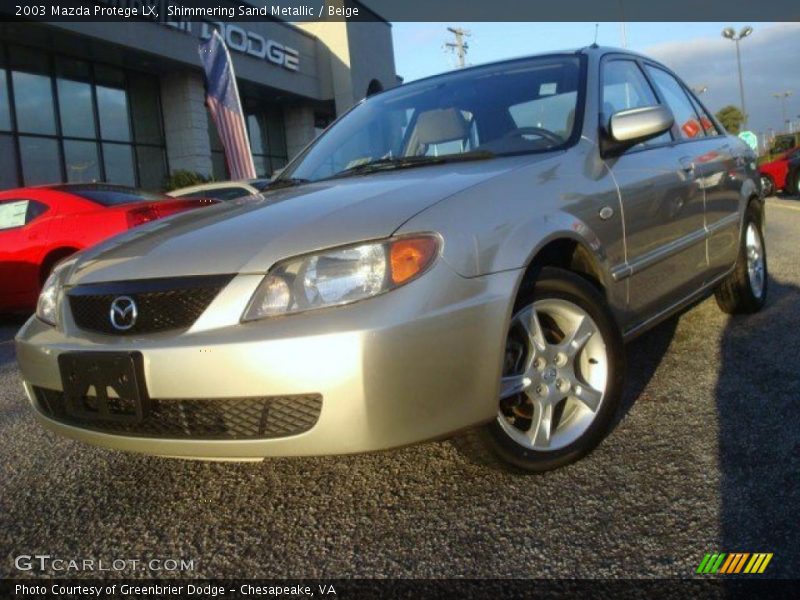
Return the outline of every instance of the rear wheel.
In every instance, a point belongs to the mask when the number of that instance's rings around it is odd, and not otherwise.
[[[760,179],[761,181],[762,193],[764,197],[772,196],[774,194],[775,190],[774,184],[770,176],[762,174]]]
[[[766,251],[763,235],[756,210],[750,206],[746,214],[738,259],[733,271],[716,289],[715,295],[718,306],[725,312],[731,314],[756,312],[762,308],[766,299],[768,284],[768,273]]]
[[[507,464],[526,471],[546,471],[574,462],[592,450],[604,438],[619,403],[622,389],[624,358],[621,335],[603,297],[594,286],[576,274],[561,269],[545,268],[532,286],[520,293],[508,331],[496,421],[473,433],[470,450],[490,452]]]

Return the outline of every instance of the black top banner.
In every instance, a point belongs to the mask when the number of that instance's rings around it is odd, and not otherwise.
[[[235,21],[253,21],[271,19],[299,22],[326,20],[341,21],[437,22],[457,20],[461,22],[496,21],[505,22],[592,22],[647,21],[670,22],[711,21],[800,21],[800,3],[796,0],[702,0],[566,0],[391,0],[252,0],[248,2],[241,0],[0,0],[0,20],[24,19],[56,22],[153,20],[162,22],[196,20]]]

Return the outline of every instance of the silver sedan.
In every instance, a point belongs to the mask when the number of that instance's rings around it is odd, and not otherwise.
[[[76,256],[56,269],[44,288],[36,312],[17,336],[17,354],[30,403],[42,424],[63,435],[107,447],[169,456],[235,460],[373,451],[444,437],[457,437],[465,450],[519,469],[542,472],[579,459],[602,441],[619,406],[625,374],[623,343],[711,292],[726,312],[754,312],[764,304],[768,283],[760,184],[751,150],[726,132],[684,83],[665,67],[645,57],[613,49],[592,47],[470,68],[407,84],[363,100],[293,160],[266,193],[166,219],[137,229]]]

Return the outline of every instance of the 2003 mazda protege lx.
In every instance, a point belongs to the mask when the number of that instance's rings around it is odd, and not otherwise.
[[[59,434],[108,447],[170,456],[233,459],[375,451],[448,436],[469,435],[466,447],[521,469],[543,471],[575,461],[600,443],[620,402],[624,376],[623,342],[712,291],[726,312],[754,312],[764,304],[767,287],[762,201],[752,152],[728,134],[673,72],[642,56],[594,47],[465,69],[397,87],[361,102],[293,160],[265,194],[169,218],[134,230],[62,263],[45,285],[36,314],[17,335],[17,352],[27,393],[41,422]]]

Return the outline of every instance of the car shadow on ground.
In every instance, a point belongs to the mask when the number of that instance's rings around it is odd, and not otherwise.
[[[758,315],[731,316],[722,334],[720,345],[721,362],[715,393],[719,433],[721,547],[709,550],[724,552],[775,552],[768,569],[771,577],[796,577],[800,569],[800,527],[796,510],[800,507],[800,376],[796,363],[800,352],[800,340],[797,335],[786,336],[786,331],[800,332],[800,288],[770,279],[767,304]],[[785,340],[779,348],[775,340]]]
[[[691,309],[694,304],[677,315],[672,316],[626,345],[626,381],[621,404],[612,427],[612,431],[621,423],[644,393],[649,383],[668,351],[673,340],[682,314]]]
[[[800,529],[796,508],[800,508],[800,373],[796,364],[800,353],[800,336],[793,336],[788,345],[776,346],[776,340],[787,340],[786,331],[800,332],[800,287],[770,278],[766,306],[758,314],[729,316],[719,339],[719,366],[713,394],[717,423],[709,422],[709,427],[717,427],[719,478],[719,547],[704,549],[712,552],[775,553],[767,574],[773,578],[795,578],[800,568],[800,545],[797,541]],[[695,307],[691,306],[626,345],[627,380],[622,403],[613,427],[619,426],[637,402],[647,401],[647,387],[670,348],[682,315]]]

